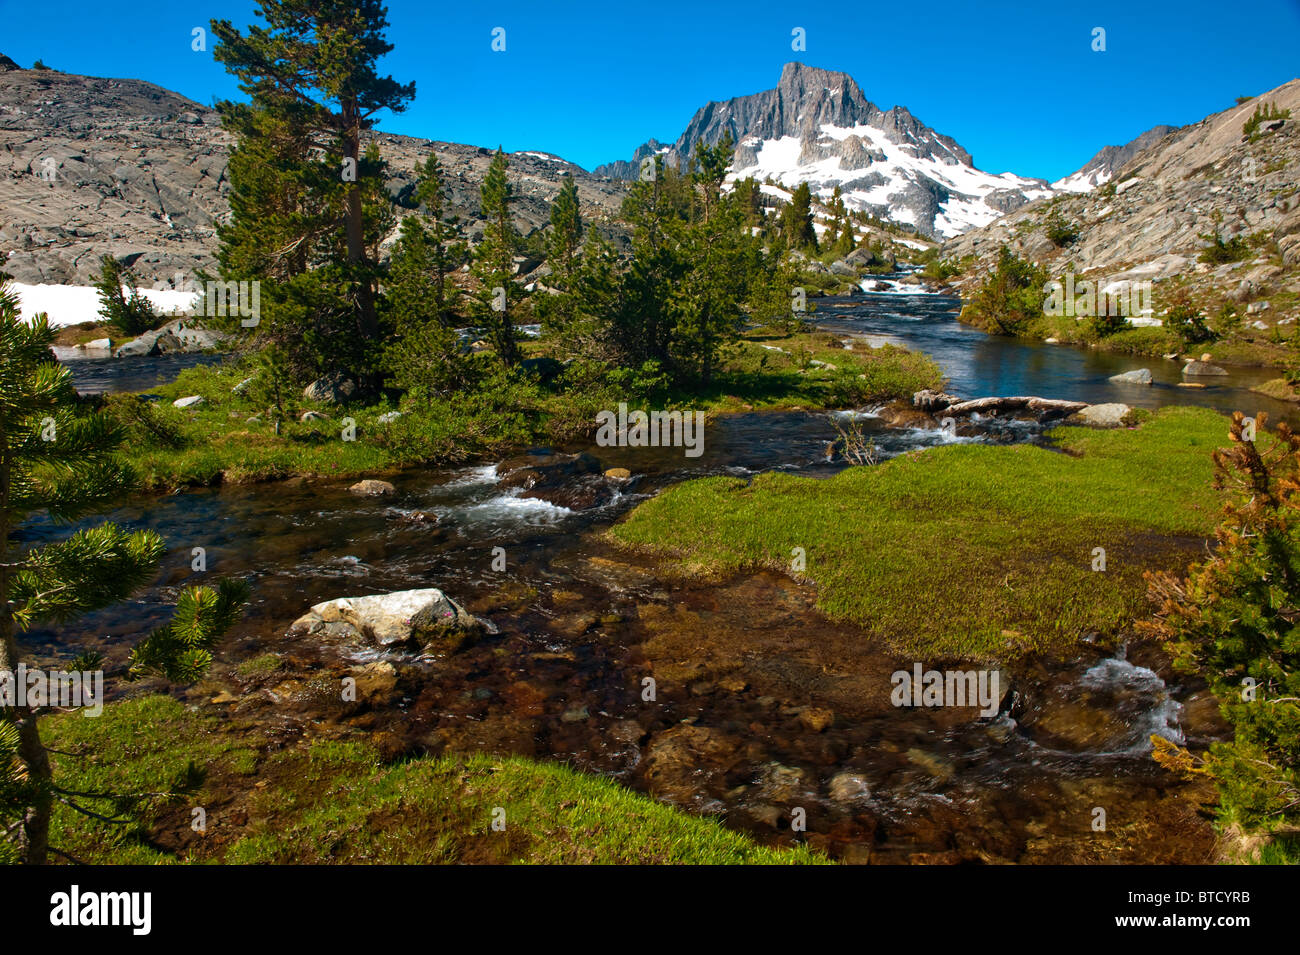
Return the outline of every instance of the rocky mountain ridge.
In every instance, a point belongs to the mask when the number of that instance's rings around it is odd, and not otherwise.
[[[985,223],[1038,197],[1052,194],[1047,182],[1006,173],[995,175],[975,169],[971,155],[950,137],[932,130],[900,105],[884,111],[869,101],[851,76],[794,62],[785,65],[776,88],[709,104],[698,110],[676,141],[670,147],[651,139],[634,153],[632,159],[597,167],[596,174],[635,179],[642,158],[661,152],[679,164],[687,162],[698,141],[713,145],[729,132],[736,143],[733,177],[766,180],[788,187],[808,181],[815,195],[826,200],[838,185],[848,208],[866,211],[888,221],[912,226],[925,236],[951,236]]]
[[[970,257],[987,264],[1004,244],[1019,254],[1041,262],[1058,261],[1081,273],[1099,270],[1132,273],[1131,277],[1166,278],[1194,269],[1210,234],[1224,238],[1259,236],[1276,240],[1286,266],[1300,264],[1300,80],[1294,80],[1252,99],[1154,139],[1114,173],[1106,185],[1083,193],[1058,195],[1026,205],[996,222],[946,242],[942,254],[955,260]],[[1292,112],[1292,118],[1264,125],[1253,139],[1243,134],[1243,126],[1263,102]],[[1054,221],[1065,225],[1076,234],[1060,246],[1048,236],[1048,226]]]
[[[1053,183],[1052,188],[1059,191],[1086,192],[1109,181],[1115,173],[1143,151],[1177,129],[1168,125],[1160,125],[1148,130],[1126,144],[1105,146],[1076,172]]]
[[[0,268],[25,283],[90,285],[102,254],[111,254],[131,267],[145,284],[171,280],[176,272],[215,271],[216,226],[228,215],[226,165],[232,141],[214,110],[151,83],[17,68],[0,69],[0,254]],[[574,175],[585,216],[617,240],[621,231],[611,223],[627,189],[624,182],[599,178],[556,156],[538,151],[521,151],[510,155],[510,179],[516,195],[515,222],[525,236],[545,225],[563,174]],[[482,231],[477,191],[493,152],[483,147],[439,142],[375,131],[371,135],[389,163],[389,191],[398,199],[413,188],[413,168],[433,150],[447,171],[450,206],[472,236]]]

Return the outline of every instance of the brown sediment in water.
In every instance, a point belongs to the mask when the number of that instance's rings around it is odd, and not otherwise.
[[[592,546],[563,557],[563,588],[488,588],[469,607],[493,620],[500,631],[461,652],[427,656],[389,654],[394,677],[368,701],[345,705],[338,700],[339,680],[364,665],[305,639],[271,641],[286,665],[271,675],[244,677],[228,666],[192,695],[211,698],[217,685],[236,687],[235,702],[216,704],[234,731],[274,748],[309,736],[342,737],[361,731],[388,756],[484,752],[557,760],[613,778],[692,812],[711,814],[769,844],[806,842],[843,861],[882,863],[1206,862],[1214,852],[1215,836],[1202,808],[1214,798],[1208,787],[1176,779],[1130,745],[1134,727],[1149,711],[1144,698],[1126,698],[1122,688],[1079,689],[1079,675],[1109,655],[1083,645],[1072,661],[1024,659],[1002,670],[1014,694],[1010,718],[981,719],[974,708],[899,708],[890,703],[890,674],[915,662],[884,651],[860,627],[828,621],[816,609],[813,589],[766,571],[715,584],[665,585],[650,562]],[[233,821],[239,819],[249,779],[211,780]],[[1129,655],[1151,667],[1164,667],[1158,648],[1137,644]],[[797,808],[807,817],[807,832],[791,831]],[[1093,829],[1097,807],[1106,810],[1106,831]],[[930,660],[926,667],[961,666],[961,661]],[[646,677],[654,679],[654,700],[644,699]]]

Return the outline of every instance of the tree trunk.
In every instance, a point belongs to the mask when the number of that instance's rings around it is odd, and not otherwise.
[[[1025,396],[1016,397],[989,397],[971,400],[949,405],[940,411],[936,410],[933,414],[956,415],[987,411],[994,412],[1013,410],[1026,410],[1041,414],[1051,412],[1066,414],[1074,413],[1088,406],[1086,402],[1071,401]]]
[[[39,736],[36,711],[29,707],[14,707],[15,721],[19,734],[19,755],[26,767],[29,777],[37,785],[37,797],[24,815],[24,861],[29,864],[44,864],[47,860],[49,823],[52,803],[51,772],[47,754]],[[9,536],[10,531],[9,514],[11,483],[11,453],[7,423],[0,419],[0,670],[16,676],[19,654],[14,635],[14,624],[9,597]]]
[[[343,148],[345,165],[350,165],[357,178],[347,184],[345,217],[348,263],[359,271],[365,271],[366,253],[364,242],[364,215],[360,177],[360,140],[361,124],[358,105],[354,99],[345,99],[342,105],[343,133]],[[359,332],[368,339],[376,339],[379,332],[371,277],[367,274],[358,277]]]
[[[25,851],[24,862],[30,865],[43,865],[47,863],[49,828],[53,800],[52,787],[52,774],[47,752],[41,740],[37,723],[37,713],[30,706],[17,710],[21,715],[17,725],[20,737],[19,752],[27,768],[29,777],[36,787],[36,794],[24,820]]]
[[[511,239],[511,223],[507,207],[498,213],[498,226],[501,244],[501,255],[498,265],[503,282],[503,308],[499,317],[501,331],[499,345],[500,357],[507,366],[514,366],[518,360],[518,350],[510,310],[510,290],[514,248]]]
[[[47,862],[49,825],[52,805],[52,774],[47,753],[40,738],[37,722],[38,715],[34,707],[14,707],[15,723],[19,733],[19,754],[36,789],[36,798],[26,811],[23,824],[24,844],[24,862],[41,866]],[[0,518],[0,670],[15,676],[20,657],[13,633],[13,620],[9,605],[8,522]],[[6,462],[0,466],[0,509],[7,509],[8,499],[9,470]]]

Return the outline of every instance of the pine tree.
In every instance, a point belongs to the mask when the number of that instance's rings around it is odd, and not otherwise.
[[[656,156],[654,177],[634,182],[621,207],[621,217],[632,227],[632,256],[624,282],[627,301],[636,305],[612,316],[611,340],[622,364],[627,367],[638,367],[652,361],[666,368],[670,362],[669,351],[673,322],[670,299],[673,288],[687,267],[679,253],[681,238],[691,215],[692,203],[689,183],[678,171]]]
[[[500,360],[508,366],[512,366],[519,361],[518,343],[513,322],[513,310],[520,297],[519,287],[512,277],[513,259],[519,245],[519,237],[510,215],[511,189],[507,176],[508,163],[503,151],[498,147],[480,189],[481,212],[486,220],[483,236],[474,254],[473,269],[481,287],[477,300],[477,315],[488,328]]]
[[[569,326],[574,323],[584,309],[577,286],[580,280],[579,272],[583,267],[583,243],[584,225],[582,220],[576,183],[571,175],[567,174],[563,178],[560,191],[551,207],[550,226],[546,239],[547,261],[551,271],[548,294],[539,296],[535,310],[541,324],[552,333],[571,338]]]
[[[818,252],[818,240],[813,224],[812,199],[810,187],[806,182],[801,182],[793,192],[791,201],[785,208],[784,228],[789,246],[800,251],[810,251],[814,253]]]
[[[556,336],[567,353],[613,364],[619,363],[624,352],[617,333],[624,327],[630,304],[626,274],[614,249],[597,234],[592,233],[588,237],[575,264],[569,290],[542,300],[545,305],[544,318],[548,332]]]
[[[417,167],[416,196],[420,203],[420,213],[403,218],[401,233],[394,251],[386,291],[389,306],[394,313],[399,334],[409,329],[412,323],[432,320],[447,328],[453,327],[460,290],[452,280],[452,274],[466,257],[468,249],[461,238],[458,218],[448,212],[446,188],[441,165],[436,155],[431,154],[421,168]]]
[[[722,185],[729,167],[733,159],[734,147],[734,138],[728,129],[718,142],[711,147],[705,144],[702,140],[697,142],[693,159],[692,181],[699,189],[703,202],[704,221],[709,221],[712,210],[718,203]]]
[[[670,368],[679,381],[691,381],[707,386],[712,383],[723,349],[737,339],[744,315],[740,305],[750,299],[753,283],[762,266],[761,248],[744,224],[743,211],[735,195],[714,197],[710,217],[690,225],[682,233],[676,254],[684,266],[670,293]]]
[[[1202,759],[1163,739],[1154,739],[1156,759],[1173,770],[1208,774],[1218,785],[1222,823],[1248,832],[1293,837],[1300,825],[1300,438],[1282,423],[1271,436],[1264,433],[1266,414],[1258,414],[1249,435],[1243,414],[1236,412],[1230,425],[1231,448],[1214,451],[1216,488],[1229,491],[1213,557],[1191,568],[1185,580],[1167,573],[1147,575],[1156,616],[1140,628],[1167,642],[1178,670],[1206,679],[1235,735],[1231,741],[1214,744]]]
[[[751,177],[735,182],[734,190],[747,227],[758,230],[762,234],[766,228],[762,193],[759,184]]]
[[[158,327],[159,321],[150,303],[139,294],[134,276],[130,269],[123,267],[113,256],[104,255],[101,260],[100,275],[95,284],[100,302],[99,314],[103,320],[127,336],[134,337]]]
[[[465,244],[460,240],[458,219],[447,211],[446,190],[440,161],[433,153],[417,171],[416,196],[422,206],[420,214],[405,217],[394,252],[385,297],[397,333],[386,350],[385,365],[396,387],[423,395],[444,395],[467,383],[467,371],[459,353],[454,327],[455,309],[461,293],[450,275],[466,255]]]
[[[37,623],[65,621],[124,599],[151,577],[164,550],[163,540],[151,531],[129,533],[110,523],[79,530],[64,540],[27,550],[16,533],[23,519],[44,511],[54,520],[70,521],[110,503],[134,485],[131,475],[115,455],[123,433],[106,414],[82,412],[67,369],[52,360],[50,346],[55,337],[44,314],[29,323],[20,318],[17,299],[7,281],[0,280],[0,673],[13,674],[23,658],[17,635]],[[0,825],[0,852],[17,837],[21,859],[38,865],[48,860],[50,815],[55,799],[79,809],[78,796],[57,785],[38,728],[41,706],[11,706],[0,718],[0,810],[20,813],[15,823]],[[181,594],[173,620],[143,640],[132,654],[134,672],[154,672],[178,679],[193,679],[208,666],[212,644],[231,623],[246,595],[242,584],[224,582],[216,588],[189,588]]]
[[[292,417],[297,407],[297,394],[281,345],[274,341],[268,341],[257,354],[256,371],[248,388],[248,397],[263,408],[265,413],[272,421],[275,433],[280,434],[282,423],[287,417]]]
[[[239,81],[252,103],[245,107],[222,104],[228,127],[242,136],[240,163],[232,162],[232,222],[222,235],[222,244],[238,247],[223,251],[223,265],[268,268],[251,276],[260,280],[291,268],[287,280],[314,266],[324,270],[316,279],[322,290],[300,280],[270,303],[280,308],[284,324],[312,322],[315,309],[332,298],[346,301],[353,314],[352,333],[364,341],[349,354],[350,362],[374,360],[382,333],[376,296],[381,273],[376,253],[375,226],[387,203],[378,152],[362,153],[362,136],[382,109],[400,113],[414,96],[414,84],[401,84],[376,72],[376,61],[393,48],[384,38],[388,12],[379,0],[322,3],[317,0],[259,0],[259,14],[268,24],[241,33],[227,20],[211,22],[218,44],[213,54]],[[321,346],[340,331],[332,327],[322,336],[284,331],[282,341],[295,347]],[[295,359],[302,365],[322,364],[319,356]],[[373,367],[356,369],[376,385]],[[281,187],[289,191],[283,199],[272,198]],[[258,159],[271,160],[269,167],[257,167]]]
[[[831,250],[836,259],[842,259],[854,250],[854,238],[852,222],[842,195],[840,186],[836,185],[831,204],[834,217],[833,238],[829,232],[825,238],[824,242]]]
[[[557,287],[563,290],[569,285],[577,257],[582,243],[583,227],[576,184],[572,175],[566,173],[562,181],[561,190],[552,206],[550,218],[551,232],[548,243],[550,263]]]

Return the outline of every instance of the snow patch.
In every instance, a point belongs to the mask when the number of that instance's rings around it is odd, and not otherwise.
[[[31,285],[15,282],[10,285],[18,298],[21,317],[29,321],[37,314],[45,311],[52,327],[62,327],[100,320],[100,299],[94,286],[52,285],[43,284]],[[194,301],[197,296],[193,292],[139,288],[140,295],[148,301],[160,315],[181,315]]]

